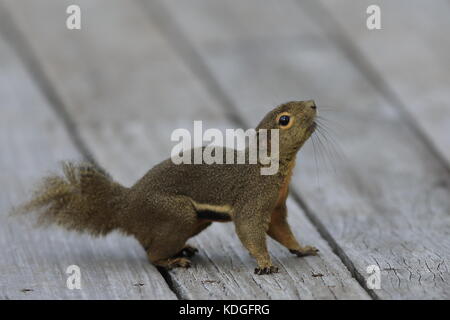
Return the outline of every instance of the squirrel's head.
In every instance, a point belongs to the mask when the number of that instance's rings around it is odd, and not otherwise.
[[[289,158],[293,157],[314,131],[316,127],[315,119],[317,111],[317,107],[312,99],[307,101],[293,101],[282,104],[278,106],[267,114],[260,123],[257,128],[257,130],[262,129],[279,129],[279,148],[280,156]]]

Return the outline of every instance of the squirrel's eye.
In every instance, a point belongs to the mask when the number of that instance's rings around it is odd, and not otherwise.
[[[290,118],[288,115],[282,115],[279,119],[279,124],[282,126],[287,126],[289,124]]]

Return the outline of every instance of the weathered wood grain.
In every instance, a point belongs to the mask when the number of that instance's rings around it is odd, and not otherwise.
[[[29,42],[54,88],[59,93],[76,125],[81,137],[96,159],[121,182],[130,185],[155,163],[169,156],[171,147],[170,136],[172,130],[181,127],[192,128],[192,120],[204,120],[204,127],[222,128],[235,126],[226,117],[215,98],[206,91],[202,80],[182,61],[174,50],[160,34],[158,25],[153,23],[143,8],[130,1],[78,1],[85,17],[81,31],[70,32],[59,26],[61,22],[53,17],[64,11],[68,1],[42,1],[37,4],[33,1],[5,1],[8,7]],[[318,233],[298,206],[290,201],[291,220],[302,242],[318,246],[322,252],[320,256],[297,259],[275,244],[270,243],[275,262],[281,267],[281,273],[273,276],[257,276],[253,274],[254,262],[238,241],[232,225],[215,225],[192,241],[200,250],[198,257],[194,258],[194,267],[188,270],[177,270],[170,272],[175,289],[182,298],[223,299],[285,298],[290,299],[343,299],[348,298],[365,299],[369,297]],[[257,121],[264,113],[259,112],[252,117]]]
[[[172,299],[176,298],[159,272],[147,262],[145,254],[134,240],[115,234],[102,239],[94,239],[87,236],[76,235],[53,228],[45,230],[33,228],[35,220],[25,217],[8,216],[13,206],[24,201],[34,183],[50,169],[55,169],[60,159],[79,159],[80,155],[66,131],[60,119],[55,115],[46,98],[36,86],[14,52],[0,35],[0,179],[2,186],[0,199],[0,299],[125,299],[158,298]],[[68,267],[74,264],[81,268],[81,290],[69,290],[66,285]],[[0,19],[4,18],[2,11]]]
[[[261,5],[259,1],[231,1],[212,2],[205,0],[186,1],[162,1],[150,11],[166,5],[167,10],[161,10],[164,20],[172,23],[168,31],[176,40],[185,38],[192,48],[184,52],[192,55],[185,57],[187,62],[202,59],[209,72],[218,81],[217,86],[227,95],[244,120],[255,124],[259,115],[276,101],[315,98],[319,108],[319,113],[333,120],[328,125],[340,131],[327,135],[337,140],[345,156],[329,158],[335,171],[326,169],[320,158],[318,175],[311,143],[301,152],[293,183],[314,223],[363,283],[367,277],[366,268],[370,265],[378,265],[381,269],[381,289],[371,292],[375,297],[400,299],[427,298],[450,298],[450,276],[448,270],[450,251],[450,201],[449,195],[450,182],[448,171],[417,135],[417,132],[384,94],[368,80],[369,75],[364,74],[352,61],[353,57],[328,38],[321,25],[326,17],[316,16],[296,1],[269,1]],[[331,112],[322,106],[334,107]]]
[[[428,3],[418,0],[408,1],[404,0],[396,1],[376,1],[381,9],[382,30],[369,31],[366,27],[366,20],[365,10],[372,1],[338,1],[322,0],[322,5],[333,18],[325,25],[332,41],[339,41],[346,50],[360,51],[366,59],[366,68],[371,66],[376,72],[381,86],[387,85],[391,92],[392,100],[396,100],[398,104],[411,113],[413,119],[443,156],[450,164],[450,64],[449,60],[450,52],[450,42],[447,34],[450,29],[450,21],[448,17],[450,10],[450,1],[439,0]],[[342,42],[343,36],[351,40],[351,45]]]

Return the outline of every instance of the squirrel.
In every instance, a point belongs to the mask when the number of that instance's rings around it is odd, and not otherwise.
[[[191,266],[190,258],[199,250],[186,244],[187,240],[203,231],[214,222],[233,222],[240,241],[257,262],[256,274],[278,273],[278,268],[272,264],[266,244],[266,234],[298,256],[316,255],[319,250],[311,246],[301,246],[293,234],[287,221],[286,200],[297,153],[315,130],[316,105],[313,100],[288,102],[278,106],[267,114],[256,128],[256,132],[261,129],[279,129],[279,168],[275,175],[261,175],[262,163],[250,164],[174,164],[170,158],[156,165],[131,187],[125,187],[116,182],[102,169],[93,163],[79,164],[68,162],[63,163],[63,176],[53,175],[44,178],[35,191],[33,198],[18,208],[18,212],[38,212],[38,224],[55,224],[70,230],[88,233],[95,236],[102,236],[116,230],[136,238],[146,251],[149,261],[155,265],[169,269],[177,267],[187,268]]]

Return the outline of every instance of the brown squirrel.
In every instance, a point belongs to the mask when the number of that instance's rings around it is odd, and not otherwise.
[[[110,176],[96,165],[65,163],[63,167],[64,176],[53,175],[45,178],[35,192],[34,197],[20,208],[21,212],[39,211],[39,223],[53,223],[69,229],[100,236],[116,230],[135,237],[145,249],[149,259],[154,265],[168,268],[179,267],[188,267],[192,264],[189,259],[198,250],[186,244],[187,240],[201,232],[214,222],[226,222],[233,221],[240,240],[257,262],[256,274],[266,274],[278,272],[278,268],[272,265],[266,245],[266,233],[297,256],[316,255],[319,250],[310,246],[301,246],[295,238],[287,221],[286,199],[297,152],[315,130],[316,105],[313,100],[288,102],[277,107],[265,116],[256,129],[279,129],[279,171],[271,176],[260,174],[261,164],[174,164],[169,158],[154,167],[132,187],[128,188],[113,181]]]

